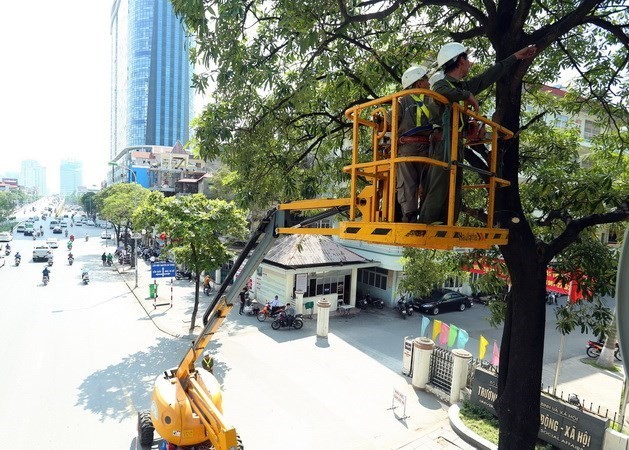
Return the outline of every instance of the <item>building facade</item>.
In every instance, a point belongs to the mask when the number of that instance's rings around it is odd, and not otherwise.
[[[126,148],[147,145],[173,147],[177,141],[186,142],[189,138],[189,124],[192,107],[192,94],[191,83],[192,69],[188,56],[190,42],[181,23],[174,13],[169,0],[115,0],[111,11],[111,33],[112,37],[111,58],[111,101],[110,160]]]
[[[42,166],[36,160],[24,160],[21,165],[21,172],[19,181],[21,185],[31,191],[36,195],[42,196],[47,195],[46,182],[46,168]]]
[[[83,171],[81,162],[73,160],[63,160],[60,164],[60,188],[59,192],[62,197],[75,193],[78,187],[83,185]]]

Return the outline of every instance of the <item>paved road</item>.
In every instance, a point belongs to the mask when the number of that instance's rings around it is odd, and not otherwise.
[[[45,264],[31,262],[33,240],[17,236],[11,246],[23,255],[22,265],[14,267],[12,256],[0,271],[2,310],[0,314],[0,359],[2,363],[0,390],[0,441],[4,447],[14,449],[46,448],[51,449],[126,449],[131,447],[135,426],[135,404],[148,404],[155,367],[175,365],[185,343],[178,340],[165,339],[147,319],[116,272],[99,267],[101,261],[95,258],[101,251],[102,242],[95,237],[89,241],[77,240],[74,246],[75,264],[70,267],[65,260],[66,248],[54,250],[56,257],[48,287],[41,284],[41,272]],[[86,286],[81,283],[80,271],[83,266],[90,268],[92,282]],[[87,232],[100,235],[100,229],[93,228]]]

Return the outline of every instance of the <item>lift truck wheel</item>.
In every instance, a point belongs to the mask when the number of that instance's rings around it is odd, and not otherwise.
[[[152,424],[150,412],[149,410],[138,411],[138,433],[141,446],[150,446],[153,444],[154,434],[154,428]]]

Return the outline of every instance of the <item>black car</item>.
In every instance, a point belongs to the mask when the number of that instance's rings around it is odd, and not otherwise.
[[[441,312],[458,310],[463,311],[467,308],[470,308],[473,304],[472,300],[467,296],[456,291],[444,290],[435,290],[429,297],[418,299],[414,299],[413,304],[414,308],[421,312],[436,315]]]

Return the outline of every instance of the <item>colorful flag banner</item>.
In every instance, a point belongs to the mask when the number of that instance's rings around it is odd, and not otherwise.
[[[486,348],[489,342],[481,335],[480,334],[479,353],[479,357],[480,359],[484,359]]]
[[[494,339],[493,346],[493,350],[492,365],[496,367],[500,366],[499,365],[500,352],[496,342]]]
[[[449,326],[445,323],[441,322],[441,331],[439,335],[439,345],[444,346],[447,344],[449,335]]]
[[[422,315],[421,332],[421,336],[423,337],[425,336],[425,332],[430,321],[427,317],[423,316]]]
[[[456,339],[459,329],[454,325],[450,325],[450,327],[448,339],[448,347],[453,347],[456,341]]]
[[[469,335],[468,334],[465,330],[461,329],[459,329],[459,330],[456,343],[456,348],[460,349],[464,349],[466,344],[467,343],[469,339]]]
[[[435,341],[436,341],[436,337],[438,336],[441,331],[441,321],[437,320],[434,320],[433,323],[432,340]]]

